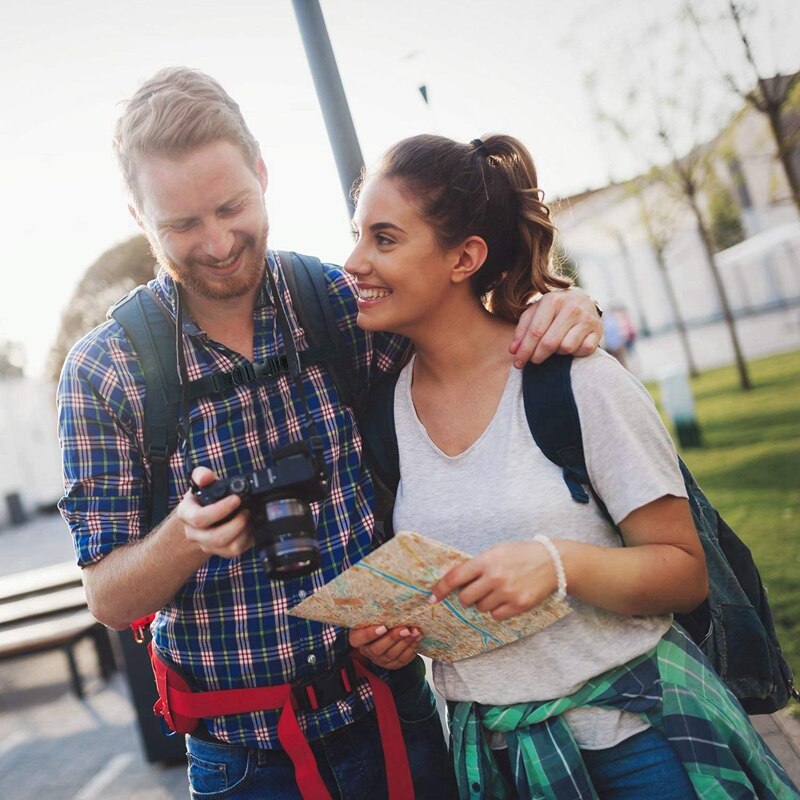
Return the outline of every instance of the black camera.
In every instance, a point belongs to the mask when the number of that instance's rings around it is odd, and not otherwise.
[[[275,451],[272,456],[273,466],[250,474],[220,480],[194,491],[202,505],[207,506],[231,494],[242,497],[242,506],[250,509],[256,550],[267,575],[274,578],[291,578],[306,575],[320,567],[320,550],[309,502],[323,500],[327,492],[327,476],[321,442],[315,438],[310,441],[302,440]]]

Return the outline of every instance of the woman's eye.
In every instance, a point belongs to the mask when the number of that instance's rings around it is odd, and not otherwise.
[[[381,246],[386,246],[390,245],[394,243],[394,241],[388,237],[380,234],[376,236],[377,243]]]

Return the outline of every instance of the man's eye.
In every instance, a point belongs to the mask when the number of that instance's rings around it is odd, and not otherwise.
[[[219,211],[222,216],[234,216],[240,212],[243,208],[245,204],[237,204],[239,205],[224,208]]]
[[[194,225],[194,221],[185,221],[187,222],[176,223],[169,226],[170,230],[177,232],[183,232],[189,230]]]

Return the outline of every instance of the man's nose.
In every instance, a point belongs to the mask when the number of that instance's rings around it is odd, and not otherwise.
[[[223,261],[229,257],[233,249],[235,236],[225,224],[218,221],[206,224],[204,233],[205,235],[204,249],[209,257],[219,261]]]

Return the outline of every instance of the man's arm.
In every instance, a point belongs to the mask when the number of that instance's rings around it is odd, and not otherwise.
[[[109,627],[119,630],[125,629],[135,620],[157,611],[167,604],[193,573],[208,559],[208,555],[186,538],[182,522],[174,511],[159,527],[139,541],[117,547],[98,561],[84,567],[82,574],[89,609],[95,618]]]
[[[209,506],[202,507],[190,490],[163,523],[140,541],[118,547],[99,561],[84,568],[83,577],[89,608],[97,619],[110,627],[122,630],[139,618],[155,612],[167,604],[192,575],[213,555],[229,558],[236,557],[254,544],[249,524],[249,513],[245,511],[224,522],[242,503],[237,495],[229,496]],[[197,485],[204,486],[216,479],[214,473],[204,467],[193,471],[193,479]]]
[[[591,355],[599,345],[603,332],[599,309],[587,293],[575,287],[565,290],[557,290],[545,294],[524,312],[517,326],[514,338],[509,350],[515,356],[514,365],[520,369],[529,361],[540,363],[556,352],[580,357]]]
[[[104,624],[121,630],[136,619],[161,609],[215,550],[231,552],[231,542],[240,537],[247,542],[247,517],[243,513],[215,529],[210,541],[200,544],[189,535],[189,526],[212,526],[235,510],[240,501],[235,495],[203,510],[192,496],[150,534],[144,527],[147,516],[148,481],[136,432],[137,408],[141,413],[143,388],[140,367],[112,322],[78,342],[67,358],[58,387],[59,434],[66,492],[59,505],[72,533],[91,612]],[[208,472],[204,480],[214,480],[213,473]]]
[[[598,306],[586,292],[576,287],[563,290],[555,290],[545,294],[524,312],[518,324],[510,350],[516,367],[521,368],[529,361],[540,363],[554,353],[571,354],[579,357],[591,355],[597,348],[602,337],[603,327]],[[357,311],[355,283],[353,278],[339,268],[331,268],[329,278],[329,294],[337,320],[344,336],[350,337],[355,357],[355,366],[365,382],[374,379],[376,375],[394,372],[407,356],[409,342],[397,334],[364,332],[356,324]]]

